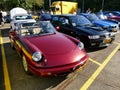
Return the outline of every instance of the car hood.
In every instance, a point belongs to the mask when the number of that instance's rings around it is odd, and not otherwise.
[[[83,27],[78,27],[76,28],[84,32],[85,32],[89,35],[104,35],[102,34],[109,32],[100,27],[92,26],[81,26]]]
[[[81,63],[82,62],[86,62],[84,61],[88,60],[88,56],[84,50],[85,49],[81,50],[80,50],[78,46],[69,39],[62,34],[58,33],[60,34],[46,35],[48,36],[34,37],[25,38],[26,42],[30,48],[31,47],[32,47],[37,50],[40,50],[45,58],[46,62],[46,65],[43,67],[48,67],[46,68],[53,67],[59,67],[63,66],[61,67],[68,65],[74,65],[72,64],[76,65]]]
[[[75,49],[76,45],[69,39],[61,34],[52,34],[50,35],[36,36],[30,37],[26,37],[25,39],[28,45],[33,48],[39,50],[44,54],[46,55],[47,54],[64,54],[70,52]]]
[[[112,19],[115,20],[120,21],[120,17],[118,16],[111,16],[113,17],[108,17],[108,19]]]
[[[115,28],[115,27],[119,27],[119,22],[115,21],[104,20],[102,20],[111,24],[111,26]]]
[[[93,23],[96,25],[103,26],[101,27],[105,27],[108,28],[106,27],[116,26],[117,24],[109,21],[99,20],[95,20]]]

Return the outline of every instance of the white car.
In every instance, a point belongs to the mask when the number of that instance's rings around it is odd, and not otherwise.
[[[32,16],[28,14],[26,10],[22,8],[16,7],[18,8],[12,8],[14,9],[10,10],[10,18],[11,16],[10,28],[14,30],[15,28],[16,30],[16,24],[20,22],[22,22],[35,23],[36,21],[36,20],[32,18]]]

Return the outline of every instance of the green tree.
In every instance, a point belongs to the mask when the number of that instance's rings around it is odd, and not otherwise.
[[[0,9],[10,10],[11,9],[18,6],[21,7],[25,8],[26,9],[37,10],[38,8],[38,10],[43,7],[45,8],[43,9],[49,9],[49,1],[51,1],[51,3],[55,1],[62,1],[60,0],[0,0]],[[93,9],[94,7],[96,11],[100,10],[102,7],[102,2],[103,0],[65,0],[66,1],[71,1],[78,2],[78,7],[82,9],[83,7],[83,1],[84,1],[84,10],[87,10],[89,8]],[[120,6],[120,0],[104,0],[104,5],[104,10],[120,10],[119,4]]]
[[[4,8],[7,8],[9,10],[15,7],[21,7],[26,9],[31,9],[32,10],[35,9],[36,6],[37,8],[39,7],[39,8],[43,6],[44,2],[43,0],[3,0],[4,1],[4,3],[2,3],[2,5],[6,4],[7,7],[4,7]],[[0,1],[0,2],[2,2]],[[0,4],[1,4],[1,3]]]

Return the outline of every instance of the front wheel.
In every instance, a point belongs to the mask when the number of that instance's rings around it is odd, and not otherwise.
[[[10,39],[11,44],[10,42],[10,46],[14,51],[15,48],[11,40]]]
[[[22,62],[24,71],[28,74],[30,74],[30,72],[28,68],[28,64],[26,59],[24,55],[22,57]]]

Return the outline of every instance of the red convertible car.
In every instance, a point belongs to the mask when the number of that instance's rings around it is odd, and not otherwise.
[[[22,58],[22,62],[25,72],[35,74],[35,75],[46,76],[52,75],[53,76],[62,75],[66,73],[69,73],[77,69],[82,66],[87,62],[89,57],[84,48],[84,47],[83,43],[76,39],[70,36],[57,32],[50,22],[48,21],[41,21],[31,25],[27,23],[19,23],[16,28],[15,30],[10,30],[9,35],[11,43],[11,47],[14,48],[15,48]]]

